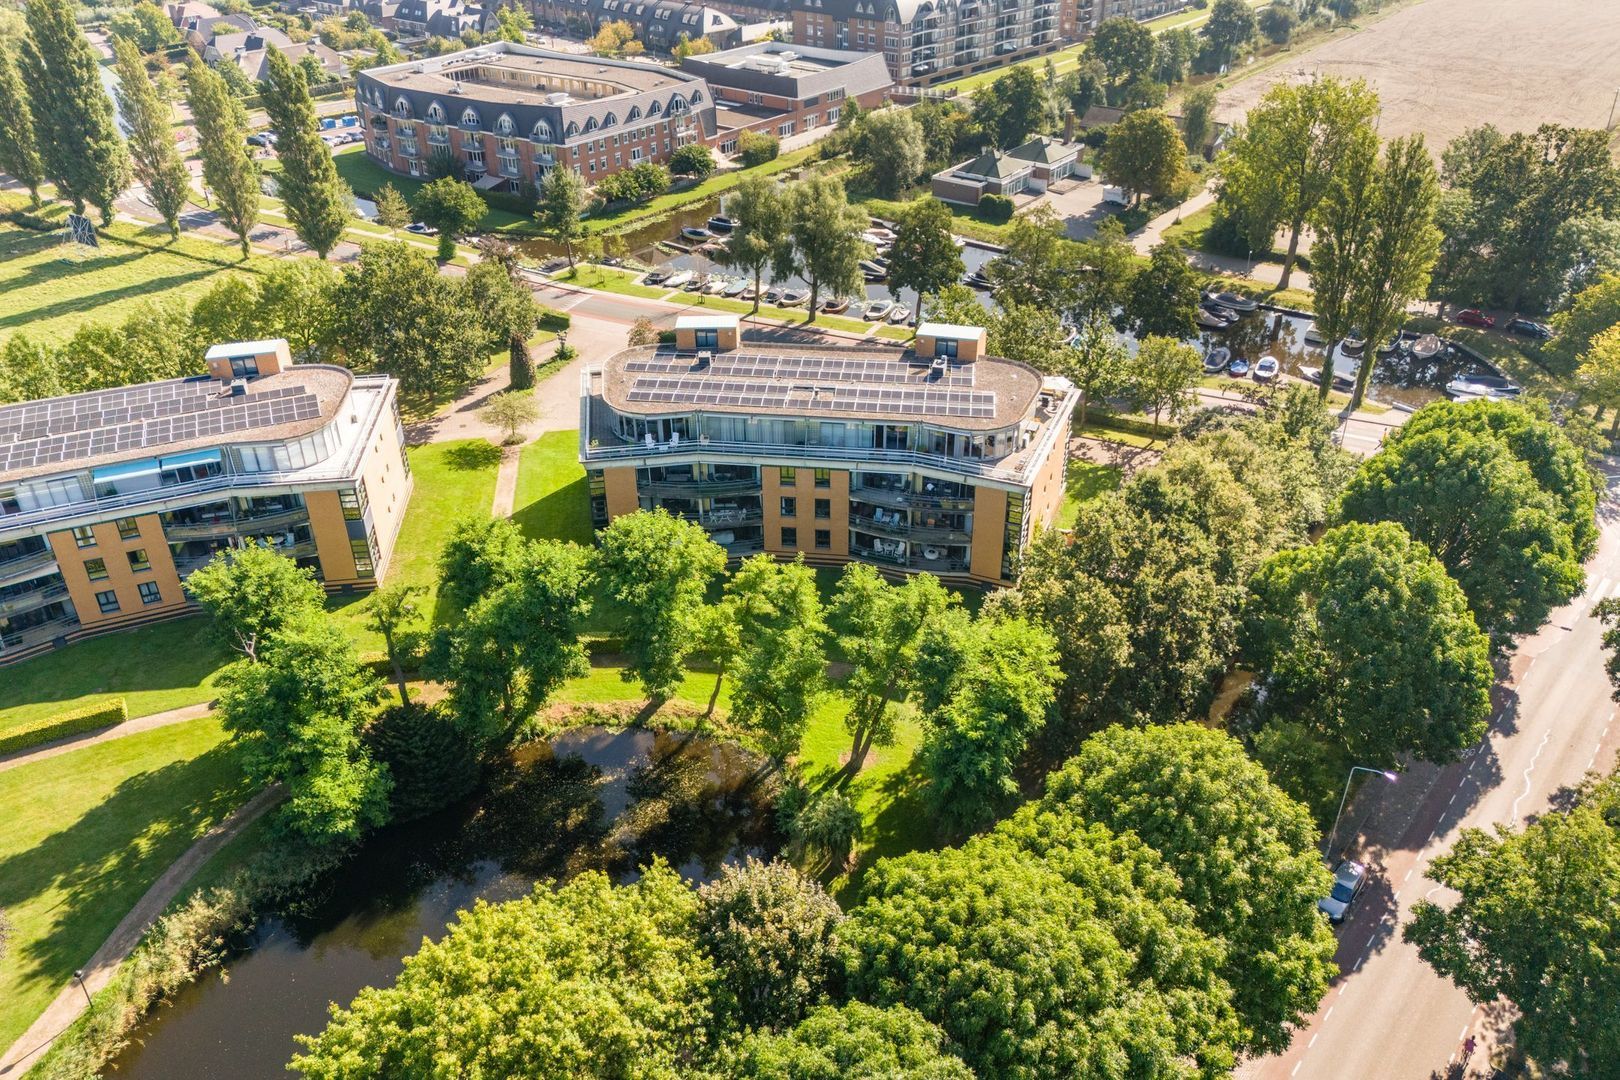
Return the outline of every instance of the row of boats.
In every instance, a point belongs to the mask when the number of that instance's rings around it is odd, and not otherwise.
[[[748,279],[721,275],[712,275],[663,267],[647,272],[641,280],[645,285],[752,302],[757,298],[764,304],[776,307],[791,308],[805,305],[811,296],[807,289],[772,285],[758,292]],[[911,310],[908,306],[881,299],[834,297],[821,302],[818,310],[828,314],[857,313],[865,322],[903,323],[911,317]]]
[[[1236,379],[1251,376],[1257,381],[1264,383],[1277,379],[1281,371],[1281,362],[1275,357],[1268,355],[1262,357],[1251,365],[1249,361],[1241,357],[1234,357],[1229,349],[1223,346],[1214,346],[1206,352],[1202,369],[1206,375],[1215,375],[1224,371],[1232,378]]]

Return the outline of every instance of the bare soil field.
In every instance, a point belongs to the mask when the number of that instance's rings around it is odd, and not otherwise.
[[[1308,51],[1278,60],[1270,67],[1219,91],[1219,117],[1236,121],[1273,85],[1323,74],[1364,79],[1379,93],[1383,108],[1379,132],[1386,138],[1422,132],[1437,154],[1454,136],[1488,121],[1507,131],[1532,130],[1544,121],[1599,128],[1606,123],[1620,80],[1620,3],[1615,0],[1425,0],[1370,23],[1364,30],[1338,34]]]

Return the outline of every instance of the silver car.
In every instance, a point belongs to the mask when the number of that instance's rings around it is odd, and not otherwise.
[[[1335,870],[1333,887],[1329,895],[1318,902],[1318,909],[1325,914],[1334,925],[1343,922],[1350,907],[1365,886],[1368,874],[1365,865],[1349,860],[1343,860]]]

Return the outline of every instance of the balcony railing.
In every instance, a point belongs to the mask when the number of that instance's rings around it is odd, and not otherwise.
[[[8,651],[28,648],[70,633],[79,627],[79,620],[74,616],[64,616],[19,630],[0,630],[0,656]]]
[[[694,514],[682,514],[683,519],[696,522],[708,529],[720,529],[752,524],[760,524],[763,520],[763,511],[759,509],[752,510],[718,511]]]
[[[41,550],[28,553],[11,558],[0,563],[0,581],[21,576],[50,565],[55,561],[54,551],[48,546]]]
[[[712,479],[672,480],[650,481],[640,486],[641,493],[649,495],[666,495],[678,497],[690,497],[758,493],[762,484],[758,478],[717,480]]]
[[[66,597],[68,593],[65,583],[59,581],[43,588],[29,591],[5,598],[0,598],[0,615],[13,615],[37,608],[58,599]]]
[[[775,457],[861,464],[906,466],[933,469],[1012,482],[1022,482],[1024,469],[1004,467],[978,459],[969,459],[909,451],[789,444],[731,442],[682,439],[675,447],[661,441],[648,448],[644,443],[607,446],[586,446],[581,453],[588,464],[624,462],[654,464],[672,456],[685,454],[703,457],[771,458]],[[646,486],[649,493],[658,486],[679,487],[682,493],[700,487],[717,493],[721,490],[745,490],[758,487],[758,481],[745,482],[747,487],[719,488],[714,481],[664,481]]]

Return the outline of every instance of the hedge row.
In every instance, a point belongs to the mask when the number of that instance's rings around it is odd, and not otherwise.
[[[34,231],[55,231],[65,227],[65,223],[59,223],[22,209],[17,209],[3,212],[0,217],[22,228]]]
[[[117,698],[102,703],[86,706],[64,713],[42,719],[0,738],[0,754],[12,753],[70,736],[118,724],[128,719],[125,699]]]

